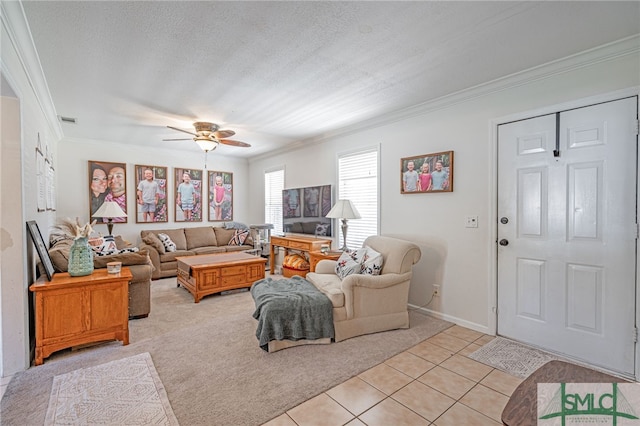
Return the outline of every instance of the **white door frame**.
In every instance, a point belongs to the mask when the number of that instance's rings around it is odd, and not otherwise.
[[[630,96],[640,96],[640,86],[579,99],[533,110],[496,118],[490,121],[490,148],[488,163],[493,171],[490,177],[491,181],[490,194],[491,198],[490,209],[489,235],[493,236],[488,243],[488,249],[490,256],[489,275],[488,280],[489,284],[488,301],[489,310],[488,315],[488,331],[496,336],[497,331],[498,275],[498,257],[497,253],[498,217],[497,205],[498,199],[498,148],[498,125],[510,122],[558,112],[565,110],[583,107],[589,105],[611,101]],[[640,293],[638,285],[638,278],[636,278],[636,314],[635,318],[636,324],[640,326]],[[636,381],[640,376],[640,351],[636,342],[635,375]],[[637,270],[640,263],[640,249],[637,253]],[[640,207],[640,191],[639,189],[636,202]],[[640,172],[638,174],[638,188],[640,188]],[[640,166],[640,151],[637,160]],[[640,111],[640,100],[638,106]]]

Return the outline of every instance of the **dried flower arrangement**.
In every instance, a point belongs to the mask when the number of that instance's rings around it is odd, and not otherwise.
[[[97,222],[95,221],[81,225],[78,217],[75,221],[69,218],[58,220],[58,223],[54,226],[50,235],[50,242],[55,245],[54,241],[57,242],[64,240],[68,240],[82,238],[88,238],[93,232],[93,226]]]

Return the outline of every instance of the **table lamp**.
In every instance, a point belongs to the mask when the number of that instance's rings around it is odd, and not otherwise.
[[[350,200],[338,200],[326,216],[328,218],[339,218],[343,221],[341,226],[343,237],[343,247],[339,250],[344,251],[349,251],[346,244],[348,224],[347,225],[348,219],[357,219],[361,218],[360,214]]]
[[[122,209],[117,202],[111,201],[105,201],[100,207],[91,217],[98,218],[104,218],[108,219],[107,223],[109,235],[113,235],[112,231],[114,223],[113,222],[113,218],[118,218],[127,217],[127,215]]]

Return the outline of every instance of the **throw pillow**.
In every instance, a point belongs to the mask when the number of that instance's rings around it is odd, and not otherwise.
[[[113,254],[108,256],[96,257],[94,259],[94,268],[106,268],[107,263],[114,261],[121,261],[123,266],[151,264],[148,254],[147,250],[142,250],[132,253],[125,253]]]
[[[249,230],[246,230],[236,229],[233,236],[232,237],[229,241],[228,245],[234,246],[238,246],[243,245],[245,241],[249,235]]]
[[[156,251],[160,254],[165,254],[166,251],[164,245],[157,235],[152,232],[148,232],[143,238],[142,236],[142,241],[146,244],[156,249]]]
[[[309,270],[310,266],[306,259],[302,255],[298,254],[291,254],[284,257],[283,266],[292,269],[305,271],[303,270]]]
[[[355,252],[343,252],[337,261],[335,269],[335,273],[342,279],[352,274],[359,274],[361,271],[361,265],[355,258]]]
[[[176,250],[176,244],[172,241],[168,235],[163,233],[159,233],[158,236],[164,247],[166,252],[175,252]]]
[[[106,236],[97,238],[93,238],[88,241],[92,249],[96,255],[108,255],[117,252],[118,250],[115,239],[111,234]]]
[[[99,257],[109,256],[113,255],[120,254],[134,253],[139,251],[140,250],[136,247],[129,247],[124,249],[101,252],[95,252],[94,254]]]
[[[357,250],[355,255],[356,259],[361,265],[361,274],[370,275],[380,275],[382,267],[383,261],[383,255],[369,247],[365,246]]]
[[[328,236],[329,226],[331,225],[324,223],[320,223],[316,225],[315,231],[315,235],[318,236]]]

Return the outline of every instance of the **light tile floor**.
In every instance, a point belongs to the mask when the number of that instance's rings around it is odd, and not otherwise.
[[[355,426],[422,425],[449,426],[472,425],[501,425],[501,413],[511,394],[522,380],[471,359],[467,356],[494,338],[459,326],[453,326],[445,331],[301,404],[265,424],[264,426],[323,426],[342,425]]]

